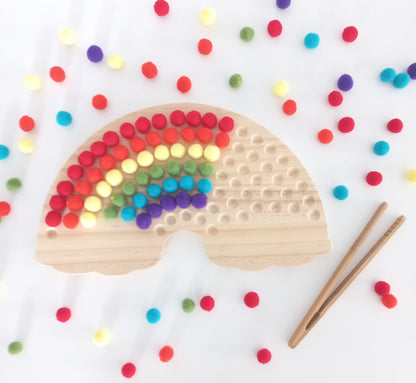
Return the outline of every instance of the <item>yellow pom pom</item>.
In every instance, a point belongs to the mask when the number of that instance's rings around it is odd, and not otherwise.
[[[123,176],[121,172],[117,169],[110,169],[112,170],[108,171],[105,177],[105,178],[108,183],[109,184],[114,187],[119,185],[121,184],[123,180]]]
[[[98,345],[103,345],[107,343],[109,339],[109,333],[105,330],[98,330],[94,335],[94,343]]]
[[[114,54],[109,56],[107,62],[108,66],[112,69],[119,69],[123,67],[124,63],[124,62],[123,58],[119,55],[118,54]]]
[[[409,182],[414,183],[416,183],[416,169],[411,169],[406,172],[406,178]]]
[[[138,154],[137,159],[138,164],[142,167],[148,167],[153,164],[154,159],[153,154],[150,152],[146,150],[144,150]]]
[[[90,196],[85,199],[84,204],[85,209],[89,211],[90,212],[96,212],[100,211],[102,207],[102,203],[100,199],[98,197],[92,196]]]
[[[192,144],[188,149],[188,153],[190,157],[194,159],[198,159],[202,157],[204,151],[202,146],[199,144]]]
[[[127,173],[128,174],[132,174],[137,171],[138,166],[137,162],[130,158],[123,161],[122,161],[121,165],[123,172]]]
[[[112,187],[105,181],[100,181],[96,186],[96,191],[98,195],[104,198],[105,198],[109,197],[112,193]]]
[[[208,8],[201,10],[200,17],[201,23],[205,26],[210,26],[214,24],[216,20],[216,14],[214,10],[209,8]]]
[[[205,148],[204,153],[204,155],[207,161],[212,162],[214,162],[218,160],[220,156],[220,150],[217,146],[213,145],[209,145]]]
[[[29,154],[33,152],[34,150],[34,144],[31,138],[26,137],[19,140],[18,143],[19,150],[24,153]]]
[[[59,33],[59,39],[63,45],[70,46],[74,45],[77,41],[77,37],[74,31],[70,29],[62,29]]]
[[[84,212],[80,217],[80,221],[81,225],[85,228],[91,228],[95,226],[96,224],[96,217],[93,213],[89,212]]]
[[[38,91],[41,87],[41,81],[39,77],[35,75],[30,75],[26,76],[24,81],[26,88],[32,91]]]
[[[177,158],[179,159],[184,157],[186,153],[186,150],[184,146],[180,143],[176,143],[172,145],[170,150],[171,152],[172,157]]]
[[[273,88],[273,92],[276,96],[280,97],[284,97],[288,91],[289,90],[289,86],[287,82],[282,81],[278,81],[280,82],[275,83]]]
[[[160,161],[166,161],[168,158],[169,160],[169,150],[167,146],[165,145],[158,145],[155,149],[154,154],[155,158]]]

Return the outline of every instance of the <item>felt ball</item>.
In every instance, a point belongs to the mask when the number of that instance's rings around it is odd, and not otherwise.
[[[86,176],[89,182],[94,183],[96,183],[102,180],[103,179],[103,175],[101,170],[98,168],[91,168],[86,171]]]
[[[95,109],[99,110],[103,110],[107,107],[107,103],[108,103],[107,99],[104,95],[100,94],[96,94],[98,95],[93,96],[92,100],[92,104]]]
[[[170,122],[175,126],[180,126],[184,124],[186,119],[185,114],[183,111],[179,110],[176,110],[172,112],[170,116]]]
[[[139,153],[145,149],[146,145],[144,140],[140,137],[133,137],[130,141],[130,147],[134,152]]]
[[[177,180],[173,178],[166,178],[163,182],[163,189],[168,193],[175,193],[178,189],[179,185]]]
[[[113,131],[108,131],[103,134],[103,141],[107,146],[114,147],[118,145],[119,143],[119,136],[117,132]]]
[[[8,215],[10,213],[11,209],[11,207],[9,203],[5,201],[0,201],[0,217],[4,217]]]
[[[204,151],[203,147],[199,144],[193,144],[189,146],[188,150],[188,154],[191,158],[196,159],[197,159],[201,158],[204,152]]]
[[[23,115],[19,120],[19,126],[22,131],[28,132],[34,129],[35,125],[33,118],[27,115]]]
[[[122,191],[125,195],[129,196],[133,196],[136,192],[137,189],[135,184],[133,182],[129,181],[123,183],[122,187]]]
[[[307,49],[313,49],[317,48],[320,42],[320,38],[318,34],[314,33],[309,33],[305,36],[304,40],[304,44]]]
[[[291,99],[285,101],[282,107],[283,112],[287,115],[289,116],[294,114],[297,110],[297,105],[295,101]]]
[[[177,81],[177,89],[182,93],[186,93],[191,89],[192,83],[189,77],[185,76],[181,76]]]
[[[92,165],[95,161],[95,157],[93,153],[90,151],[83,151],[78,157],[78,161],[81,166],[88,167]]]
[[[389,309],[391,309],[397,306],[398,302],[396,297],[395,296],[391,294],[388,294],[382,297],[382,301],[383,305]]]
[[[152,62],[148,61],[150,62],[143,63],[141,68],[142,72],[142,73],[146,78],[151,79],[157,76],[158,72],[157,66]]]
[[[23,345],[22,342],[18,341],[13,341],[15,342],[11,342],[8,347],[8,353],[11,355],[17,355],[21,353],[23,349]]]
[[[152,324],[156,323],[160,320],[161,316],[161,312],[156,308],[151,308],[153,309],[148,310],[146,314],[146,318],[148,322]]]
[[[180,208],[184,209],[188,208],[191,204],[191,197],[188,193],[184,192],[179,192],[176,196],[176,200],[177,204]]]
[[[145,207],[146,206],[148,201],[146,196],[145,195],[141,193],[138,193],[134,195],[132,200],[134,205],[137,209],[141,209]]]
[[[416,169],[411,169],[406,172],[406,178],[409,182],[414,183],[416,183]]]
[[[217,134],[215,138],[215,143],[218,148],[225,148],[229,146],[230,142],[230,138],[228,134],[224,132],[221,132]]]
[[[200,19],[201,23],[205,26],[210,26],[214,24],[216,20],[216,14],[214,10],[210,8],[205,8],[207,9],[203,9],[200,14]]]
[[[202,179],[198,181],[197,186],[198,191],[205,194],[209,193],[212,189],[212,185],[211,181],[205,178],[202,178]]]
[[[68,177],[73,180],[78,180],[82,177],[84,173],[84,168],[79,165],[78,165],[75,164],[68,167],[67,172]]]
[[[205,311],[210,311],[214,308],[215,304],[215,303],[214,299],[210,296],[204,296],[200,301],[200,307]]]
[[[210,163],[204,163],[200,165],[199,170],[200,174],[204,177],[209,177],[213,174],[214,170],[214,168],[212,164]]]
[[[410,81],[410,77],[408,73],[400,73],[398,74],[397,74],[393,82],[394,87],[398,89],[402,89],[406,87],[408,85]]]
[[[58,183],[56,189],[59,195],[66,197],[70,196],[73,192],[74,191],[74,187],[72,183],[69,181],[62,181]]]
[[[173,161],[169,163],[167,167],[167,173],[171,176],[178,176],[181,172],[181,166],[178,162],[174,161]]]
[[[332,91],[328,96],[328,101],[331,106],[335,107],[340,105],[343,101],[343,97],[341,93],[337,91]]]
[[[375,284],[374,289],[375,293],[381,296],[385,296],[389,294],[390,292],[390,286],[387,282],[383,281],[379,281]]]
[[[283,81],[278,81],[280,82],[276,82],[273,87],[273,92],[276,96],[280,97],[284,97],[288,91],[289,90],[289,86],[287,82]]]
[[[108,331],[104,330],[99,330],[94,333],[93,342],[97,345],[103,345],[107,343],[110,337]]]
[[[181,135],[183,139],[187,142],[192,142],[196,137],[196,133],[194,129],[190,127],[186,127],[181,130]]]
[[[192,299],[188,298],[187,298],[182,301],[182,308],[185,313],[189,313],[193,312],[195,307],[195,303]]]
[[[149,215],[150,217],[155,218],[160,218],[163,212],[162,208],[159,204],[153,203],[151,203],[146,206],[146,211]]]
[[[168,14],[169,10],[169,3],[164,0],[157,0],[154,4],[154,9],[155,13],[159,16],[164,16]]]
[[[156,199],[160,197],[162,193],[162,189],[160,185],[154,184],[150,184],[147,188],[147,193],[149,197],[154,198]]]
[[[123,377],[127,378],[131,378],[135,375],[136,371],[136,368],[134,364],[132,363],[127,363],[123,365],[121,371]]]
[[[320,143],[325,144],[329,144],[333,139],[333,134],[331,130],[327,129],[322,129],[322,130],[318,132],[318,139]]]
[[[338,200],[345,200],[348,196],[349,195],[349,191],[347,187],[343,185],[338,185],[340,186],[336,186],[333,190],[333,196]]]
[[[170,150],[172,157],[180,159],[184,157],[186,153],[186,149],[185,146],[179,143],[176,143],[172,145]]]
[[[61,43],[67,46],[71,46],[75,44],[77,42],[77,38],[76,34],[72,29],[66,28],[59,31],[59,39]]]
[[[4,145],[0,145],[0,160],[2,160],[6,159],[9,155],[10,152],[9,151],[8,147]]]
[[[272,355],[270,351],[267,349],[265,348],[260,350],[257,353],[257,358],[260,363],[265,364],[271,361]]]
[[[352,89],[353,85],[353,80],[351,76],[347,74],[342,74],[338,80],[338,88],[342,91],[348,91]]]
[[[102,204],[101,199],[95,196],[90,196],[86,198],[84,204],[85,209],[89,211],[90,212],[97,212],[101,210],[102,206]]]
[[[413,64],[410,64],[407,70],[407,72],[411,79],[416,79],[416,63],[411,63]]]
[[[67,307],[62,307],[58,309],[56,313],[56,318],[58,321],[63,323],[68,321],[71,317],[71,310]]]
[[[391,120],[387,123],[387,128],[390,132],[395,133],[399,133],[402,131],[403,127],[403,123],[400,119],[396,118]]]
[[[349,27],[344,28],[342,35],[342,39],[346,42],[350,43],[354,41],[355,41],[358,36],[358,31],[356,27],[352,26],[347,26]]]
[[[131,221],[136,218],[136,212],[135,208],[131,206],[127,206],[122,209],[120,213],[121,218],[126,222]]]
[[[142,214],[137,215],[136,220],[136,224],[141,230],[145,230],[149,228],[151,225],[152,220],[149,214],[145,213],[140,213]]]
[[[253,28],[246,26],[247,27],[243,27],[240,31],[240,38],[244,41],[248,42],[252,40],[254,37],[255,33]]]
[[[76,214],[72,213],[69,213],[64,216],[62,221],[63,221],[64,226],[68,228],[69,229],[73,229],[77,226],[79,222],[79,218]]]
[[[220,156],[220,150],[217,146],[211,145],[209,145],[205,148],[204,152],[204,156],[208,162],[214,162],[218,160]]]
[[[396,71],[392,68],[385,68],[380,74],[380,78],[382,82],[393,82],[396,77]]]
[[[166,126],[167,122],[167,118],[163,114],[159,113],[152,116],[151,122],[154,128],[157,129],[164,129]]]
[[[56,119],[57,123],[61,126],[65,127],[70,125],[72,122],[72,117],[70,113],[65,111],[59,111],[57,114]]]
[[[56,82],[62,82],[64,81],[66,77],[65,72],[62,67],[58,66],[53,66],[55,67],[51,67],[49,73],[51,79]]]
[[[111,202],[112,202],[114,206],[119,207],[124,207],[126,203],[126,197],[122,194],[116,194],[111,196]]]
[[[115,54],[113,54],[108,57],[107,62],[108,66],[112,69],[113,69],[117,70],[122,68],[124,64],[124,60],[121,55]]]
[[[136,175],[136,181],[140,186],[144,186],[148,185],[150,181],[150,177],[148,173],[144,172],[138,172]]]
[[[367,183],[372,186],[376,186],[380,184],[381,183],[383,178],[381,173],[380,173],[376,171],[372,171],[367,174],[366,179]]]
[[[151,178],[155,179],[159,179],[163,177],[164,173],[164,169],[162,166],[158,165],[151,167],[150,174]]]
[[[66,206],[66,199],[59,195],[55,195],[51,197],[49,201],[49,205],[53,211],[54,210],[59,211],[64,209]]]
[[[128,148],[123,145],[118,145],[114,148],[113,153],[113,154],[116,160],[120,161],[124,161],[125,160],[129,157],[129,153]]]
[[[276,19],[270,21],[267,26],[267,30],[270,36],[273,37],[279,37],[282,32],[282,25],[280,21]]]
[[[112,193],[112,188],[109,183],[108,183],[104,181],[101,181],[97,183],[96,187],[96,191],[99,196],[103,198],[105,198],[109,197]],[[112,182],[118,182],[117,177],[113,177]],[[115,185],[113,186],[117,186],[119,185]]]
[[[204,127],[202,127],[197,130],[196,135],[198,139],[201,143],[207,143],[212,140],[213,135],[211,129]]]
[[[259,297],[257,293],[255,292],[248,292],[244,297],[244,302],[246,306],[250,308],[254,308],[258,306],[259,304]]]
[[[176,209],[177,205],[175,197],[174,197],[170,195],[162,195],[160,199],[160,205],[163,210],[169,211],[173,211]]]
[[[195,183],[193,178],[190,176],[182,176],[179,182],[179,186],[182,190],[187,191],[189,191],[193,189]]]
[[[99,163],[102,169],[106,170],[110,170],[115,168],[116,161],[114,157],[111,155],[107,155],[109,154],[102,156],[99,161]]]
[[[169,346],[164,346],[159,352],[159,357],[161,361],[165,363],[170,361],[173,357],[174,356],[174,352],[173,348]]]
[[[198,45],[198,50],[200,54],[205,55],[209,55],[211,52],[213,48],[213,44],[212,43],[209,39],[203,38],[199,40]]]
[[[107,206],[103,211],[104,218],[108,220],[113,220],[117,218],[118,217],[118,213],[117,209],[113,206]]]
[[[241,75],[236,73],[236,74],[231,75],[229,79],[229,85],[233,88],[239,88],[241,85],[243,80]]]
[[[141,152],[140,152],[137,157],[137,161],[140,167],[148,167],[152,165],[154,161],[154,158],[152,153],[146,150],[145,150]]]
[[[193,111],[188,112],[186,116],[186,121],[188,125],[192,127],[196,127],[200,125],[202,121],[202,117],[200,113],[197,111],[193,110]]]
[[[198,167],[196,162],[192,160],[189,160],[184,163],[184,172],[187,174],[192,175],[196,174]]]
[[[353,118],[349,117],[343,117],[345,118],[341,118],[338,122],[338,130],[342,133],[348,133],[352,131],[353,130],[355,126],[355,122]]]
[[[208,112],[202,116],[202,121],[201,121],[203,126],[208,128],[213,129],[217,124],[217,118],[214,113]]]
[[[374,153],[379,156],[383,156],[387,154],[388,153],[390,149],[390,145],[385,141],[379,141],[375,143],[373,149]]]
[[[282,9],[286,9],[290,6],[291,2],[291,0],[276,0],[276,4],[278,8]]]
[[[75,195],[70,197],[69,197],[67,201],[66,200],[66,205],[70,211],[79,211],[83,208],[84,202],[83,198],[81,196]]]
[[[163,138],[164,142],[168,144],[172,144],[176,142],[177,141],[179,137],[179,133],[177,129],[172,127],[164,130],[163,134]]]
[[[22,183],[20,179],[18,178],[10,178],[6,183],[6,188],[10,191],[14,192],[20,190]]]
[[[226,116],[222,118],[221,119],[218,124],[219,125],[219,129],[224,132],[229,132],[233,130],[234,128],[234,122],[233,118],[229,117],[230,116]]]
[[[112,186],[118,186],[122,183],[123,179],[123,176],[121,172],[117,169],[113,169],[109,171],[108,171],[106,175],[105,176],[106,181]]]
[[[151,123],[149,119],[145,117],[141,116],[143,117],[140,117],[136,120],[135,125],[136,128],[139,132],[144,133],[148,132],[151,126]]]
[[[146,137],[146,141],[150,147],[155,147],[161,144],[162,140],[160,135],[159,133],[155,131],[150,131],[152,132],[147,133],[145,139]]]
[[[95,45],[92,45],[88,48],[87,53],[87,57],[91,62],[96,63],[101,62],[103,58],[103,52],[101,48],[99,46]]]
[[[165,145],[159,145],[155,148],[154,153],[154,157],[159,161],[164,161],[168,160],[170,155],[169,148]]]
[[[24,82],[25,85],[28,90],[33,91],[38,91],[41,87],[41,82],[40,78],[36,75],[29,75],[25,77]]]
[[[47,226],[52,227],[58,227],[60,224],[62,220],[62,215],[56,211],[51,211],[49,212],[48,212],[45,218],[45,222]],[[2,215],[1,206],[0,209],[0,217],[5,215]]]
[[[133,138],[135,133],[135,129],[133,125],[130,123],[123,123],[120,127],[120,135],[125,138],[129,139]]]
[[[34,150],[34,143],[32,139],[28,137],[27,137],[20,139],[18,142],[18,146],[19,150],[23,153],[28,154],[32,153]]]
[[[204,208],[207,204],[207,197],[205,194],[199,193],[194,195],[191,198],[191,202],[192,206],[196,208],[196,209],[200,209]]]

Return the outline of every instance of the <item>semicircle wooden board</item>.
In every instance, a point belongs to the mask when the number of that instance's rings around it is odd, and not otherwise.
[[[43,209],[38,237],[37,260],[60,271],[71,273],[97,272],[109,275],[117,275],[152,266],[160,259],[167,240],[175,232],[185,230],[193,231],[202,238],[212,262],[219,265],[247,270],[259,270],[274,265],[288,266],[306,263],[318,255],[328,253],[332,246],[329,239],[323,207],[318,193],[306,170],[293,153],[276,137],[260,125],[241,115],[216,107],[198,104],[167,104],[147,108],[127,115],[106,125],[83,143],[66,162],[51,186]],[[215,172],[209,177],[214,187],[208,195],[208,204],[200,210],[192,206],[185,209],[177,208],[173,211],[164,211],[160,218],[153,218],[151,226],[146,230],[139,229],[135,220],[127,222],[118,217],[114,220],[105,220],[102,210],[96,214],[97,222],[93,228],[86,228],[79,224],[75,229],[69,229],[62,224],[53,228],[46,225],[45,218],[50,210],[49,201],[52,196],[57,194],[56,186],[60,181],[69,180],[74,184],[79,181],[68,179],[67,170],[70,165],[78,164],[78,157],[81,152],[88,150],[93,142],[102,140],[103,134],[109,130],[119,132],[120,125],[127,122],[133,124],[141,116],[151,119],[154,114],[162,113],[166,116],[170,127],[169,116],[175,109],[186,113],[197,110],[202,115],[208,112],[215,114],[219,120],[227,115],[234,119],[235,127],[230,133],[230,146],[221,149],[219,159],[213,163]],[[170,158],[166,161],[156,161],[152,164],[165,167],[173,159],[181,164],[181,174],[174,178],[178,180],[185,175],[182,164],[191,159],[187,152],[183,158]],[[129,158],[137,159],[137,154],[130,149],[129,140],[120,136],[120,143],[129,149]],[[101,198],[103,208],[112,205],[111,198]],[[124,180],[136,182],[135,174],[124,174]],[[215,135],[220,132],[217,124],[212,130],[214,137],[210,144],[215,145]],[[193,143],[185,142],[180,135],[178,141],[187,148]],[[146,194],[146,186],[137,186],[137,192]],[[167,176],[165,171],[165,177],[150,182],[161,185]],[[113,194],[121,192],[121,186],[113,187]],[[195,183],[203,177],[197,172],[194,176]],[[200,164],[207,162],[203,157],[194,161]],[[67,207],[59,212],[63,216],[69,212]],[[136,130],[135,135],[144,138],[144,134]],[[92,167],[100,167],[97,157]],[[149,172],[150,168],[140,168],[137,170]],[[127,203],[132,206],[131,197],[127,197]],[[121,163],[117,161],[116,168],[121,170]],[[147,146],[146,150],[153,152],[154,148]],[[73,213],[81,215],[86,209]],[[97,195],[93,184],[92,195]],[[149,197],[149,202],[159,202]],[[179,131],[187,125],[177,127]],[[113,149],[109,147],[107,153],[111,153]],[[194,189],[190,194],[199,192]],[[85,173],[80,180],[85,180]]]

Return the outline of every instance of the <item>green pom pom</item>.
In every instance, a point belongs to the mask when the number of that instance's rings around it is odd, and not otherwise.
[[[133,182],[129,181],[124,183],[123,183],[122,187],[122,191],[125,195],[130,196],[134,195],[136,192],[136,186]]]
[[[148,185],[150,181],[150,177],[148,173],[144,172],[138,172],[136,175],[136,180],[139,186],[144,186]]]
[[[177,176],[180,174],[181,170],[181,166],[178,162],[174,161],[168,164],[167,169],[168,174],[172,176]]]
[[[17,191],[21,188],[22,184],[21,180],[17,178],[12,178],[7,181],[6,186],[9,191]]]
[[[10,343],[8,347],[8,350],[9,354],[14,355],[16,355],[22,352],[23,348],[23,344],[19,341],[15,341],[11,343]]]
[[[118,212],[116,208],[112,206],[109,206],[105,208],[103,212],[104,216],[107,220],[113,220],[117,218],[118,214]]]
[[[230,77],[229,81],[229,85],[233,88],[237,88],[241,86],[242,82],[242,76],[239,74],[234,74]]]
[[[205,164],[201,164],[199,169],[200,173],[203,177],[209,177],[213,174],[214,170],[214,166],[210,163],[203,163]]]
[[[126,204],[126,197],[123,195],[121,194],[111,195],[111,200],[113,204],[114,205],[121,208],[122,207]]]
[[[255,32],[254,31],[251,27],[245,27],[241,29],[240,34],[240,38],[244,41],[251,41],[254,37]]]
[[[191,160],[188,160],[184,165],[184,172],[190,175],[194,175],[196,172],[198,167],[197,166],[196,162]]]
[[[182,307],[183,311],[187,313],[191,313],[194,309],[195,308],[195,304],[193,300],[188,298],[182,301]]]
[[[152,167],[150,171],[150,176],[154,179],[159,179],[163,177],[164,173],[164,169],[162,166],[158,165],[157,165],[153,167]]]

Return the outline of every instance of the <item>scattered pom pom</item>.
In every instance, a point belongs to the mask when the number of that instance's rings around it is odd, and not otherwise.
[[[282,107],[283,112],[287,115],[290,116],[296,113],[297,109],[297,105],[295,101],[290,99],[286,101],[285,101]]]
[[[131,378],[135,375],[136,371],[136,368],[134,364],[132,363],[127,363],[125,364],[124,364],[121,370],[122,376],[126,378]]]
[[[245,295],[244,300],[245,305],[250,308],[254,308],[258,306],[259,304],[259,297],[257,293],[255,292],[250,292]]]
[[[87,57],[91,62],[96,63],[101,62],[103,58],[103,53],[102,49],[98,46],[97,45],[93,45],[89,47],[87,51]]]
[[[280,21],[276,19],[274,20],[273,20],[268,23],[267,30],[270,36],[273,37],[279,37],[282,32],[282,25]]]
[[[345,118],[341,118],[338,123],[338,130],[342,133],[347,133],[351,132],[354,128],[355,126],[355,122],[353,118],[349,117],[343,117]]]
[[[108,57],[107,62],[108,66],[112,69],[117,70],[122,68],[124,64],[124,60],[123,59],[120,55],[116,54],[113,54]]]
[[[257,353],[257,358],[260,363],[265,364],[269,362],[270,362],[272,355],[270,351],[267,349],[266,348],[259,350]]]
[[[328,96],[328,101],[331,106],[335,107],[340,105],[343,101],[343,97],[341,93],[337,91],[332,91]]]
[[[411,169],[406,172],[406,178],[409,182],[414,183],[416,183],[416,169]]]
[[[318,47],[320,42],[320,38],[318,34],[314,33],[309,33],[305,36],[304,40],[304,44],[307,49],[314,49]]]
[[[56,120],[59,125],[64,127],[69,126],[72,122],[72,117],[70,113],[65,111],[61,111],[57,113]]]
[[[104,330],[97,330],[94,335],[93,340],[96,345],[103,345],[107,343],[108,343],[109,338],[109,334],[108,331]]]
[[[9,156],[10,152],[7,146],[3,145],[0,145],[0,160],[4,160],[5,159]]]
[[[255,33],[253,28],[246,26],[240,30],[240,38],[244,41],[248,42],[252,40],[254,37]]]
[[[382,297],[382,301],[383,305],[389,309],[391,309],[397,306],[398,302],[396,297],[394,295],[390,294],[389,294]]]
[[[68,28],[64,28],[66,29],[62,29],[59,33],[59,39],[61,43],[67,46],[71,46],[75,44],[77,42],[77,38],[76,33],[72,30]]]
[[[387,282],[381,281],[379,281],[375,284],[374,289],[375,293],[381,296],[385,296],[389,294],[390,292],[390,286]]]
[[[287,9],[291,4],[291,0],[276,0],[276,4],[278,8],[283,9]]]
[[[409,64],[409,68],[408,66],[407,72],[411,79],[416,79],[416,63],[414,63],[410,65]]]
[[[387,123],[387,128],[390,132],[395,133],[399,133],[402,131],[403,127],[403,123],[400,119],[396,118],[391,120]]]
[[[156,323],[160,320],[161,316],[161,314],[159,310],[155,308],[153,308],[147,311],[146,317],[147,321],[152,324]]]
[[[209,55],[211,52],[213,48],[213,44],[212,43],[209,39],[203,38],[199,40],[198,45],[198,50],[200,54],[205,55]]]
[[[11,355],[17,355],[21,353],[23,349],[23,346],[22,342],[18,341],[13,341],[15,342],[10,343],[8,347],[8,353]]]
[[[200,19],[201,23],[205,26],[210,26],[214,24],[216,20],[216,14],[214,10],[210,8],[205,8],[207,9],[203,9],[200,14]]]
[[[168,14],[169,12],[169,3],[164,0],[157,0],[154,4],[154,9],[155,13],[159,16],[164,16]]]
[[[11,207],[9,203],[5,201],[0,201],[0,217],[4,217],[8,215],[10,213],[11,209]]]
[[[12,178],[8,180],[6,184],[6,188],[10,191],[14,192],[20,190],[22,183],[20,179],[18,178]]]
[[[340,186],[335,187],[333,191],[333,194],[336,199],[341,200],[346,200],[344,199],[348,198],[349,192],[348,188],[343,185],[338,185]]]
[[[24,83],[27,89],[31,91],[38,91],[41,87],[41,82],[40,78],[36,75],[29,75],[25,77]]]
[[[353,85],[353,80],[351,76],[347,74],[343,74],[338,80],[338,88],[342,91],[348,91],[352,89]]]
[[[191,89],[192,83],[188,76],[181,76],[177,81],[177,89],[182,93],[186,93]]]
[[[342,35],[342,39],[346,42],[350,43],[355,41],[358,36],[358,31],[356,27],[352,26],[347,26],[343,31]]]
[[[283,81],[278,81],[280,82],[276,82],[273,87],[273,92],[276,96],[280,97],[284,97],[288,91],[289,90],[289,86],[287,82]]]
[[[174,356],[174,352],[173,348],[169,346],[164,346],[159,352],[159,357],[161,361],[165,363],[170,361],[173,357]]]
[[[366,179],[367,183],[372,186],[376,186],[380,184],[381,183],[383,178],[381,173],[380,173],[376,171],[372,171],[367,174]]]
[[[156,66],[153,62],[147,62],[143,64],[141,69],[143,74],[146,78],[150,79],[154,78],[158,74],[158,70]]]
[[[214,308],[215,304],[215,303],[214,299],[210,296],[205,296],[201,299],[200,303],[200,307],[205,311],[210,311]]]
[[[27,137],[20,139],[18,142],[18,146],[19,150],[23,153],[28,154],[32,153],[34,150],[34,143],[32,139],[28,137]]]
[[[393,82],[396,77],[396,71],[392,68],[385,68],[380,74],[380,78],[382,82]]]
[[[62,67],[57,66],[55,66],[51,68],[49,72],[50,76],[50,78],[54,81],[59,83],[64,81],[66,77],[65,72]]]
[[[397,74],[393,82],[394,87],[398,89],[402,89],[406,87],[408,85],[410,81],[410,77],[408,73],[400,73],[398,74]]]
[[[108,103],[107,99],[104,95],[100,94],[96,94],[98,95],[93,96],[92,100],[92,104],[95,109],[99,110],[103,110],[107,107],[107,103]]]
[[[328,144],[331,142],[332,142],[334,136],[333,135],[332,131],[328,129],[322,129],[322,130],[318,132],[318,139],[320,143],[324,144]]]
[[[71,315],[71,311],[69,308],[65,307],[62,307],[58,309],[56,313],[56,318],[58,321],[63,323],[68,321],[70,319]]]
[[[383,156],[387,154],[388,153],[390,149],[390,145],[385,141],[379,141],[375,143],[373,149],[374,153],[379,156]]]
[[[182,301],[182,308],[185,313],[189,313],[193,312],[195,307],[195,303],[192,299],[188,298],[187,298]]]

